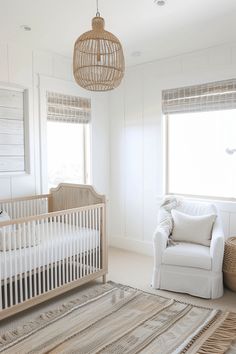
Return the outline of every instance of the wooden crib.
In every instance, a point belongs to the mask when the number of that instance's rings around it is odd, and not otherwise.
[[[102,276],[104,282],[106,281],[107,267],[107,253],[105,205],[105,197],[96,193],[91,185],[60,184],[57,188],[51,190],[49,194],[0,201],[0,210],[4,210],[12,220],[0,222],[0,271],[1,281],[0,304],[0,320],[5,318],[97,278]]]

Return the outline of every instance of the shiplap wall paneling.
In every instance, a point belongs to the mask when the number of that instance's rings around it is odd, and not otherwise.
[[[155,104],[152,103],[159,99],[161,94],[159,80],[152,64],[144,66],[143,85],[144,88],[143,93],[144,108],[143,109],[143,163],[144,167],[143,180],[143,220],[144,240],[148,241],[152,241],[153,231],[155,230],[157,221],[157,202],[158,204],[157,196],[161,194],[158,187],[162,185],[162,175],[159,167],[162,162],[162,156],[160,146],[160,142],[162,138],[161,133],[161,105]],[[155,154],[155,158],[151,157]]]
[[[12,90],[0,88],[0,173],[10,172],[23,172],[25,169],[25,159],[24,136],[24,91]]]
[[[125,132],[125,159],[124,163],[125,183],[125,228],[126,236],[136,239],[141,240],[143,239],[143,101],[142,72],[138,76],[135,69],[131,68],[126,75],[125,86],[125,90],[126,96],[124,114],[125,112],[125,122],[124,126]]]
[[[110,177],[113,182],[117,187],[112,190],[110,202],[111,214],[111,219],[113,222],[111,225],[111,234],[116,237],[120,237],[125,235],[125,202],[124,198],[125,192],[125,177],[124,170],[125,153],[126,149],[125,144],[124,123],[125,125],[123,102],[124,98],[123,87],[124,83],[122,83],[120,87],[115,90],[117,90],[116,95],[111,95],[111,98],[109,102],[112,108],[113,112],[110,122],[110,140],[111,144],[110,151],[111,155],[116,162],[111,164],[111,168]]]
[[[8,67],[8,49],[6,44],[0,44],[0,81],[3,82],[8,82],[9,78]]]
[[[152,254],[152,236],[157,224],[157,218],[161,196],[164,192],[164,180],[165,156],[162,114],[161,105],[161,93],[163,89],[199,84],[201,83],[234,78],[236,74],[236,44],[224,45],[170,58],[163,59],[133,67],[126,68],[125,85],[120,87],[121,91],[115,90],[111,92],[110,117],[111,123],[110,127],[111,131],[111,200],[112,207],[110,244],[114,246],[148,254]],[[227,237],[236,235],[236,217],[235,202],[230,203],[213,201],[218,205],[223,221],[224,230]],[[123,175],[125,182],[125,193],[123,189]],[[119,100],[119,109],[114,103]],[[125,216],[120,218],[121,213]],[[125,218],[125,223],[121,221]],[[121,227],[124,223],[126,227]],[[122,144],[124,153],[121,148]]]

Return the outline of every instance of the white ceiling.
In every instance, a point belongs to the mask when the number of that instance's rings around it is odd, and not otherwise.
[[[131,65],[156,59],[180,54],[236,40],[236,0],[167,0],[166,6],[162,7],[157,6],[153,0],[100,0],[100,11],[106,22],[106,29],[118,36],[123,45],[127,64]],[[34,48],[53,51],[68,56],[72,56],[74,42],[79,35],[90,29],[90,20],[96,13],[96,0],[0,0],[0,42],[17,42]],[[32,32],[26,32],[19,28],[22,24],[32,26]],[[142,56],[136,57],[131,54],[136,51],[140,51]]]

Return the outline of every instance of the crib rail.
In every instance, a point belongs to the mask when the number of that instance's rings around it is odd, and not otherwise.
[[[0,210],[4,210],[9,215],[11,219],[16,219],[48,213],[48,208],[49,200],[51,196],[47,194],[48,195],[40,195],[28,197],[18,198],[12,199],[0,200]]]
[[[7,317],[6,313],[15,313],[14,309],[30,302],[40,303],[44,294],[46,299],[68,290],[85,282],[85,279],[94,279],[100,275],[104,275],[107,271],[107,259],[105,229],[105,203],[95,205],[39,215],[0,223],[0,267],[1,281],[0,304],[0,319]],[[13,207],[10,212],[16,212]],[[39,199],[40,203],[45,199]]]

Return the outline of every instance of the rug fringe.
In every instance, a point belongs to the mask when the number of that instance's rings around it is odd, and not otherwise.
[[[236,338],[236,314],[234,313],[228,313],[227,317],[215,331],[205,342],[201,347],[197,353],[200,354],[222,354],[226,352],[230,347],[232,343]]]

